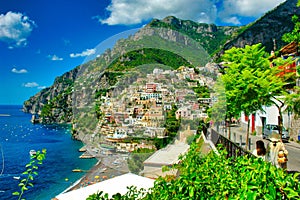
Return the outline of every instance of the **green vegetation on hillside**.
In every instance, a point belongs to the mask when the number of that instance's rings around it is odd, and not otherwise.
[[[141,171],[143,170],[143,162],[148,158],[154,153],[154,150],[152,149],[145,148],[141,148],[136,150],[132,152],[131,152],[130,156],[127,161],[128,165],[128,167],[131,173],[133,173],[137,174]]]
[[[208,53],[210,55],[212,55],[220,49],[225,42],[231,38],[231,35],[225,33],[230,29],[234,31],[232,32],[236,32],[239,28],[240,27],[220,27],[213,24],[198,23],[188,20],[181,20],[174,17],[168,17],[173,21],[169,23],[166,23],[163,19],[162,21],[158,20],[154,20],[149,23],[149,26],[154,27],[160,27],[175,30],[191,38],[200,43]],[[202,31],[200,31],[196,30],[198,29]]]
[[[172,109],[168,111],[167,110],[166,116],[165,125],[164,125],[166,129],[166,135],[168,136],[166,140],[166,142],[164,142],[162,146],[157,147],[158,149],[163,148],[168,144],[172,142],[177,134],[180,126],[180,119],[176,119],[176,114],[175,114],[177,110],[178,109],[176,105],[172,105]]]
[[[129,52],[123,55],[111,63],[108,68],[109,70],[118,71],[127,71],[138,66],[140,66],[146,64],[161,64],[169,66],[174,69],[176,69],[181,66],[185,66],[192,67],[192,65],[186,60],[182,57],[173,53],[173,52],[168,51],[161,49],[146,48],[142,49]]]
[[[73,103],[71,103],[69,97],[72,94],[73,84],[69,79],[67,79],[68,83],[66,84],[69,86],[65,86],[63,91],[59,93],[53,98],[48,101],[42,108],[40,117],[41,117],[43,123],[51,123],[54,121],[59,122],[63,121],[67,121],[72,115],[72,107],[69,106]],[[54,110],[58,110],[57,109],[61,111],[60,113],[64,113],[64,115],[57,116],[58,113],[55,113]]]

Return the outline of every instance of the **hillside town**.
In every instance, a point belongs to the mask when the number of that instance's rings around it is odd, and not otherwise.
[[[182,133],[189,127],[193,129],[191,133],[196,134],[197,126],[188,124],[194,121],[198,121],[207,117],[206,109],[211,103],[211,98],[199,98],[192,88],[212,86],[214,82],[213,78],[196,73],[194,68],[190,68],[182,66],[175,70],[163,70],[156,67],[151,74],[147,74],[144,78],[137,78],[135,83],[128,86],[119,94],[115,95],[113,91],[107,92],[105,96],[100,97],[101,104],[100,109],[102,114],[99,121],[99,133],[103,137],[100,143],[113,146],[117,152],[131,152],[140,148],[146,148],[155,149],[154,145],[143,139],[141,143],[125,141],[128,137],[133,138],[165,138],[169,137],[165,127],[166,113],[176,107],[175,115],[176,119],[186,123],[181,124],[180,130]],[[180,135],[177,139],[185,143],[188,135]],[[209,68],[213,74],[217,71],[217,66],[213,71],[210,65]]]

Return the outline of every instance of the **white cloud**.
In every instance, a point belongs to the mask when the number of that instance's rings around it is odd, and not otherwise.
[[[23,74],[29,72],[25,69],[22,69],[18,70],[15,68],[14,67],[11,71],[11,72],[19,74]]]
[[[286,0],[224,0],[223,5],[224,9],[222,14],[220,15],[224,15],[224,13],[228,16],[237,15],[247,17],[258,17],[265,13],[266,12],[274,8],[279,4],[285,1]]]
[[[21,13],[17,13],[9,11],[5,15],[3,14],[0,15],[0,41],[7,42],[9,46],[9,50],[15,47],[19,47],[26,46],[27,44],[27,38],[31,33],[34,27],[36,26],[34,21],[30,20],[29,17],[26,16]]]
[[[23,87],[29,88],[33,88],[42,89],[46,88],[46,86],[42,86],[35,82],[26,82],[28,83],[23,83]]]
[[[100,19],[97,17],[101,23],[110,25],[125,24],[123,25],[137,24],[149,19],[156,18],[161,19],[167,16],[174,16],[179,18],[192,20],[197,22],[212,23],[216,23],[217,18],[221,21],[233,24],[240,24],[239,17],[253,17],[257,18],[266,12],[272,9],[285,0],[184,0],[141,0],[112,0],[111,4],[106,8],[110,14],[108,18],[104,19]]]
[[[218,0],[160,0],[112,0],[111,4],[106,8],[110,12],[110,16],[106,19],[99,20],[102,23],[111,25],[122,24],[136,24],[140,23],[145,20],[148,20],[152,18],[156,18],[161,19],[167,16],[175,16],[182,19],[188,19],[193,20],[199,22],[204,22],[209,23],[215,21],[217,12],[215,4]]]
[[[59,57],[56,55],[48,55],[48,58],[53,61],[60,61],[64,59],[60,57]]]
[[[28,83],[24,83],[23,86],[29,88],[39,87],[39,84],[35,82],[26,82]]]
[[[39,86],[36,88],[41,89],[45,89],[47,87],[45,86]]]
[[[92,55],[96,53],[96,49],[86,49],[86,50],[80,53],[71,53],[70,56],[71,58],[82,57],[88,56]]]
[[[230,24],[236,25],[240,25],[241,23],[238,18],[234,16],[235,17],[229,17],[223,18],[223,22]]]

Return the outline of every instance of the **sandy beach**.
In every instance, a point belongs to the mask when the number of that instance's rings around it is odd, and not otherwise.
[[[96,158],[99,160],[95,166],[91,169],[85,172],[84,173],[85,173],[82,178],[77,181],[71,186],[64,191],[65,192],[66,192],[84,187],[85,187],[92,184],[106,180],[129,172],[126,159],[125,158],[124,154],[113,154],[111,155],[98,155]],[[73,172],[76,173],[81,173],[83,172]]]

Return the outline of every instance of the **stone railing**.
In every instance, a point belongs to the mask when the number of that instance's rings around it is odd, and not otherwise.
[[[222,144],[226,149],[228,153],[228,157],[232,157],[236,158],[238,156],[242,156],[246,155],[250,156],[254,156],[253,154],[246,150],[242,147],[225,137],[217,132],[217,131],[213,129],[209,129],[205,132],[204,133],[206,138],[212,141],[212,143],[216,146],[220,144]]]

